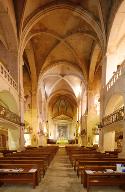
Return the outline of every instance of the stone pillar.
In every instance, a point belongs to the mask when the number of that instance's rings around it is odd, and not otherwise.
[[[100,121],[103,117],[104,113],[104,101],[105,97],[104,99],[105,93],[105,89],[104,89],[106,85],[106,72],[107,62],[107,58],[108,57],[104,56],[102,62],[102,78],[101,85],[100,100]]]
[[[31,127],[32,125],[33,131],[36,135],[37,134],[38,128],[38,118],[37,103],[36,90],[32,90],[32,107],[31,114],[32,118],[31,116],[32,121],[31,124],[32,122]]]
[[[89,91],[88,89],[88,102],[89,100],[88,104],[89,102],[88,106],[88,110],[87,123],[87,144],[88,146],[92,146],[93,142],[93,128],[94,128],[96,127],[99,120],[99,115],[97,115],[97,113],[95,103],[95,94],[94,90],[95,91],[94,89],[90,89]]]
[[[102,60],[102,88],[104,88],[106,84],[106,76],[107,62],[107,56],[105,55]]]
[[[107,63],[107,59],[106,55],[105,55],[102,60],[102,77],[101,84],[100,99],[100,122],[101,122],[104,115],[104,107],[105,93],[105,89],[104,89],[106,85],[106,73]],[[100,127],[99,130],[99,151],[102,151],[103,153],[104,149],[104,145],[103,147],[104,143],[104,132],[103,128]]]
[[[104,151],[103,146],[104,138],[103,135],[104,137],[103,128],[99,128],[99,151],[102,152]]]
[[[21,122],[20,131],[20,144],[19,148],[22,150],[24,147],[24,124],[23,126],[24,122],[24,96],[23,81],[23,60],[22,58],[19,66],[19,97],[20,111]]]
[[[121,95],[123,95],[124,103],[124,121],[122,127],[123,125],[123,136],[122,147],[122,151],[119,155],[119,158],[125,158],[125,92]]]
[[[123,138],[122,147],[122,151],[119,155],[119,158],[125,158],[125,121],[123,124]]]
[[[38,136],[39,138],[38,133],[38,125],[39,127],[38,122],[38,117],[37,102],[37,97],[36,90],[34,89],[32,89],[32,93],[31,96],[32,94],[32,99],[31,104],[32,102],[31,117],[31,126],[33,129],[32,141],[36,141],[31,143],[33,144],[31,145],[35,146],[38,146],[39,145],[39,141]]]
[[[31,100],[31,126],[33,129],[32,140],[32,144],[33,142],[35,146],[38,142],[38,134],[37,136],[38,128],[38,117],[37,102],[37,76],[35,64],[35,58],[33,48],[31,43],[29,42],[26,47],[26,52],[28,60],[30,66],[31,76],[31,83],[32,87]]]
[[[83,117],[82,116],[83,120],[82,118],[83,122],[83,128],[85,131],[83,136],[82,134],[82,144],[83,146],[87,146],[87,116],[86,111]]]

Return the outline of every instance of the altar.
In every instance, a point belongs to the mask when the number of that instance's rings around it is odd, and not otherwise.
[[[57,144],[68,144],[68,129],[66,125],[59,125],[57,131]]]
[[[59,138],[57,141],[57,144],[68,144],[68,139],[62,138],[63,139]]]

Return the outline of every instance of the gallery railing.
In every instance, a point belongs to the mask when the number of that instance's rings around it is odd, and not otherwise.
[[[4,79],[8,82],[10,86],[12,86],[16,91],[17,89],[17,84],[13,78],[4,66],[0,61],[0,74],[3,78]]]
[[[20,125],[21,123],[20,117],[16,114],[12,112],[8,109],[0,105],[0,118],[2,118],[13,123]]]
[[[122,76],[125,72],[125,61],[122,61],[124,62],[120,65],[119,66],[116,72],[114,72],[114,74],[107,84],[106,87],[106,91],[108,91],[115,83],[119,78],[120,76],[121,78],[121,74]]]
[[[109,125],[122,120],[124,119],[124,114],[125,116],[124,111],[124,106],[119,109],[110,114],[111,115],[105,116],[102,120],[102,124],[101,122],[102,127]]]

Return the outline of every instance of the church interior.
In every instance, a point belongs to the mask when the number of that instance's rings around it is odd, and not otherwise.
[[[92,191],[97,192],[101,191],[118,192],[125,190],[125,107],[124,109],[125,100],[125,0],[0,0],[0,192],[22,192],[26,191],[43,192],[87,192]],[[28,184],[32,184],[33,188]]]

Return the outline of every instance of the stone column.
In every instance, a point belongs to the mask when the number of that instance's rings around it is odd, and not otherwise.
[[[104,98],[105,100],[104,96],[105,98],[105,93],[106,79],[106,72],[107,62],[107,58],[108,57],[104,56],[102,62],[102,76],[101,85],[100,100],[100,120],[101,120],[104,114]]]
[[[83,126],[84,124],[83,128],[85,131],[83,136],[82,137],[82,144],[83,146],[87,146],[87,116],[88,118],[86,111],[85,113],[82,120],[83,120]]]
[[[20,131],[20,143],[19,141],[20,145],[19,143],[20,146],[19,147],[21,151],[24,147],[24,124],[23,126],[24,122],[24,96],[23,81],[23,60],[21,57],[21,61],[19,67],[19,97],[20,111],[21,122]]]
[[[119,155],[119,158],[125,158],[125,121],[123,124],[123,138],[122,147],[122,151]]]
[[[88,146],[92,146],[92,139],[93,135],[92,130],[95,125],[95,117],[97,116],[96,113],[94,103],[94,91],[92,88],[88,90],[88,107],[87,122],[87,144]]]
[[[105,55],[102,60],[102,77],[101,84],[100,99],[100,121],[101,123],[104,113],[104,107],[105,93],[106,79],[106,71],[107,63],[107,59],[106,55]],[[99,136],[99,151],[102,151],[103,153],[104,149],[104,145],[103,147],[104,143],[104,133],[103,128],[100,127]]]
[[[103,128],[99,128],[99,151],[102,152],[104,151],[103,146],[104,141],[104,137]]]
[[[32,140],[35,146],[38,142],[38,137],[37,133],[38,129],[38,117],[37,102],[37,76],[35,62],[35,58],[33,48],[31,43],[29,42],[26,47],[26,52],[30,68],[31,74],[31,83],[32,87],[31,100],[31,125],[33,129]]]
[[[105,55],[102,60],[102,87],[104,88],[106,84],[106,76],[107,62],[107,56]]]
[[[36,133],[37,133],[38,123],[38,117],[37,104],[36,90],[32,90],[32,122],[33,132]]]
[[[119,155],[119,158],[125,158],[125,92],[123,92],[122,96],[123,94],[124,106],[124,119],[122,124],[123,130],[123,136],[122,147],[122,151]]]
[[[37,101],[36,90],[32,90],[32,103],[31,118],[32,120],[31,125],[33,129],[33,135],[37,136],[36,137],[36,138],[37,141],[33,143],[35,144],[33,145],[38,145],[38,137],[37,133],[38,129],[38,116],[37,105]]]

